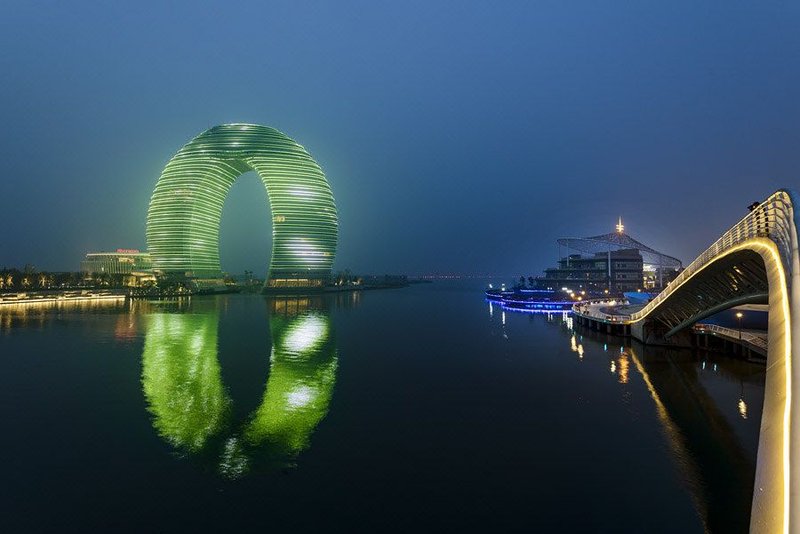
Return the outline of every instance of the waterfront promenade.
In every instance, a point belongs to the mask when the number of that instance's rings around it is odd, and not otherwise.
[[[731,328],[711,323],[697,323],[686,331],[692,336],[657,344],[672,346],[687,346],[695,348],[714,349],[738,352],[749,358],[755,356],[766,358],[768,343],[768,332],[764,330],[742,329]],[[584,325],[594,330],[633,338],[630,326],[634,323],[631,314],[641,311],[643,304],[630,304],[625,301],[603,299],[586,302],[575,306],[573,310],[577,324]],[[722,344],[710,342],[713,337],[727,342]]]

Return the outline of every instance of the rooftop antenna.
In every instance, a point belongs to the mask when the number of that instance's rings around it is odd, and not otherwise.
[[[624,230],[624,225],[623,225],[621,216],[620,216],[617,223],[616,228],[617,233],[622,234],[623,234]]]

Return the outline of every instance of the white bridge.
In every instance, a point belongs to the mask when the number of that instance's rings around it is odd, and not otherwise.
[[[691,331],[690,327],[704,318],[737,305],[752,303],[767,304],[769,309],[765,395],[761,424],[750,528],[751,532],[800,534],[800,260],[798,256],[798,213],[800,198],[792,191],[782,190],[773,194],[730,229],[696,259],[655,298],[643,308],[628,315],[601,316],[587,306],[576,306],[576,314],[583,319],[605,324],[608,332],[628,334],[646,344],[676,344]]]

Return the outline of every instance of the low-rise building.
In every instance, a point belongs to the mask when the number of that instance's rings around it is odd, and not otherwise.
[[[149,253],[140,251],[136,249],[118,249],[114,252],[95,252],[87,253],[81,264],[81,272],[87,277],[95,277],[99,275],[121,276],[122,285],[131,286],[140,286],[151,281],[155,281],[152,261]]]
[[[682,270],[682,264],[680,260],[662,253],[632,238],[624,232],[624,226],[620,217],[615,232],[596,236],[581,238],[558,238],[559,249],[566,247],[567,254],[562,257],[559,251],[558,267],[546,269],[543,276],[535,278],[537,287],[545,289],[560,289],[564,287],[574,290],[586,290],[617,293],[646,290],[660,290]]]
[[[642,256],[637,249],[625,249],[612,251],[608,253],[596,253],[590,256],[583,256],[579,254],[572,254],[560,259],[557,267],[545,269],[544,276],[537,278],[537,286],[543,289],[560,289],[564,287],[574,290],[608,291],[616,293],[627,291],[635,291],[642,288],[643,280],[643,261]]]

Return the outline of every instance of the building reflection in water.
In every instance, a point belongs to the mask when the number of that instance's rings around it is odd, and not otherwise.
[[[0,305],[0,333],[6,330],[19,327],[41,327],[63,315],[72,314],[84,314],[88,312],[95,314],[107,313],[112,314],[127,312],[130,308],[130,302],[123,299],[87,299],[87,300],[35,302],[22,304],[6,304]]]
[[[664,435],[673,457],[681,472],[699,517],[708,532],[744,532],[748,531],[761,409],[764,391],[764,366],[737,359],[731,356],[702,353],[685,349],[647,346],[573,325],[572,318],[565,314],[560,321],[570,350],[583,364],[602,357],[610,373],[624,388],[621,395],[629,397],[636,374],[641,378],[651,398]]]
[[[149,411],[153,414],[153,424],[159,435],[179,451],[203,462],[211,463],[218,472],[229,478],[237,478],[253,470],[280,468],[293,465],[297,454],[308,447],[313,431],[327,413],[334,387],[337,365],[337,355],[326,300],[319,298],[266,299],[272,345],[269,355],[270,365],[261,404],[243,421],[233,421],[232,400],[223,382],[218,356],[219,300],[198,300],[186,311],[163,309],[147,316],[143,361],[142,384]]]
[[[755,448],[745,447],[742,438],[733,425],[735,421],[726,417],[723,408],[710,392],[714,384],[703,378],[704,372],[725,374],[721,379],[727,382],[747,381],[763,395],[763,367],[721,355],[711,370],[705,371],[697,356],[689,351],[637,345],[629,348],[631,359],[644,380],[653,399],[675,457],[684,472],[699,514],[707,530],[714,532],[744,532],[748,530],[755,471]],[[757,442],[759,422],[754,420],[752,436],[747,436],[751,442]],[[741,416],[743,400],[740,396],[736,410]]]

